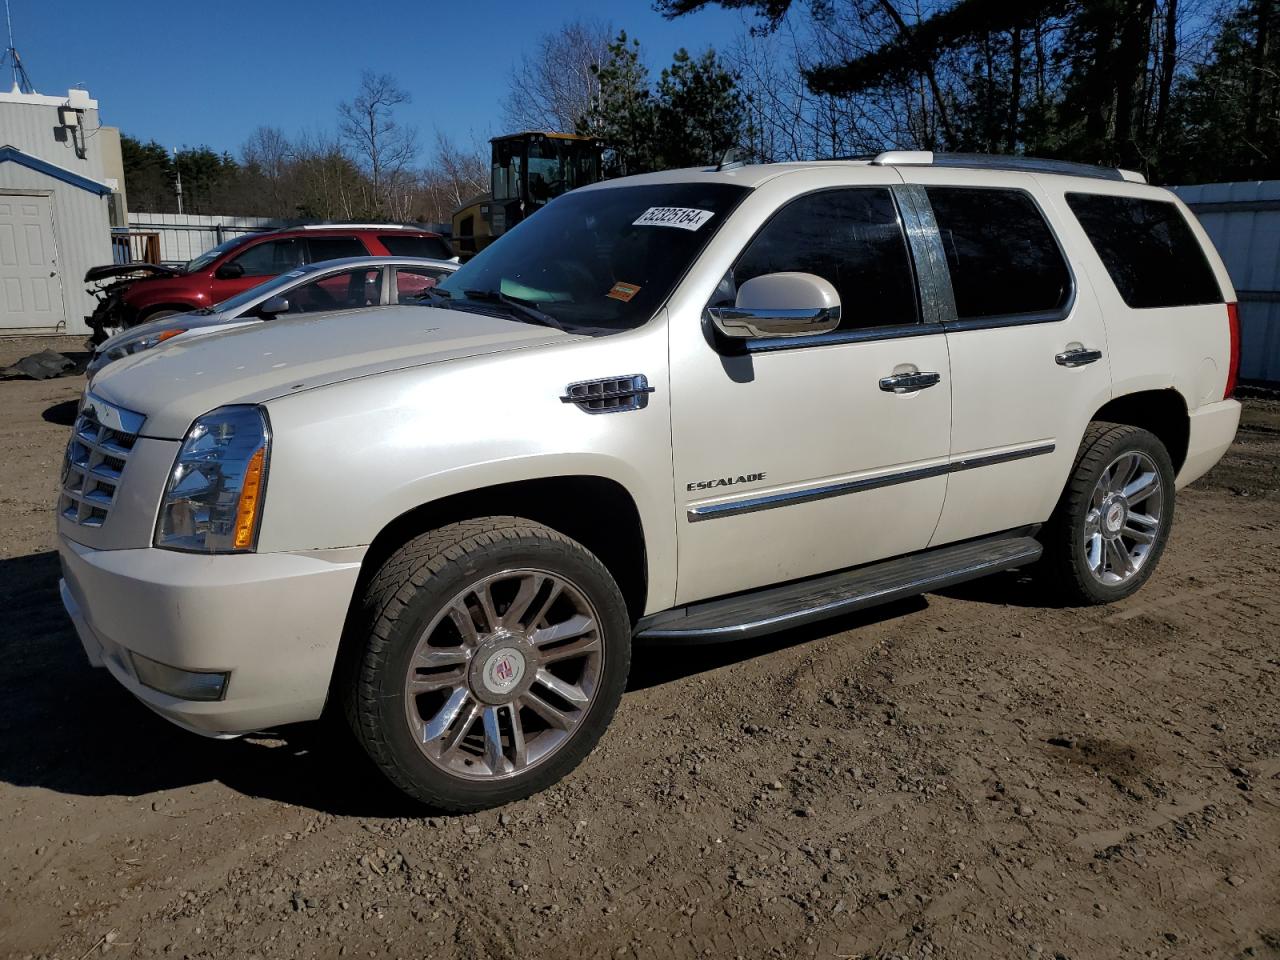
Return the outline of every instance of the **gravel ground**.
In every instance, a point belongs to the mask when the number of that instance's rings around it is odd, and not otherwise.
[[[1115,606],[1080,611],[1043,606],[1026,580],[1010,574],[859,616],[736,647],[638,650],[628,694],[598,751],[564,784],[499,812],[424,819],[335,737],[316,729],[230,742],[203,741],[168,726],[87,665],[59,605],[50,503],[80,378],[0,383],[0,897],[0,956],[84,959],[95,952],[134,957],[901,957],[921,958],[1280,957],[1280,402],[1250,401],[1237,443],[1211,475],[1180,495],[1172,541],[1156,576],[1138,596]],[[43,346],[75,350],[78,341],[0,341],[0,366]]]

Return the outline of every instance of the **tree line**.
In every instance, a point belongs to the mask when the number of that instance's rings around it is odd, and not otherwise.
[[[122,153],[129,204],[132,209],[169,213],[177,212],[177,183],[181,178],[184,212],[284,218],[339,220],[382,219],[400,222],[447,222],[453,210],[489,187],[488,157],[476,144],[464,147],[437,130],[429,163],[418,167],[419,131],[401,119],[412,99],[391,76],[365,72],[355,97],[338,105],[335,132],[290,137],[277,126],[259,126],[248,136],[237,157],[202,146],[170,153],[159,144],[122,135]]]
[[[607,176],[738,159],[767,162],[875,154],[886,149],[1022,154],[1133,168],[1157,183],[1187,183],[1280,177],[1280,0],[655,0],[656,9],[673,20],[714,5],[744,14],[744,34],[726,50],[678,51],[655,77],[640,41],[602,21],[578,20],[538,39],[510,73],[501,131],[536,130],[574,131],[603,141]],[[121,138],[131,207],[167,213],[176,210],[175,183],[181,174],[186,212],[334,219],[380,218],[440,222],[490,186],[487,143],[460,145],[438,131],[424,166],[418,129],[403,121],[412,101],[393,77],[366,72],[354,97],[338,105],[334,132],[290,137],[274,126],[256,128],[235,157],[200,147],[169,154],[158,143]]]

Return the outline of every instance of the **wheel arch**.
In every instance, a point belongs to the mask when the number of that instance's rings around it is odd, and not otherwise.
[[[360,595],[365,583],[397,548],[422,533],[448,523],[484,516],[515,516],[538,522],[579,542],[598,557],[618,583],[633,622],[643,614],[647,597],[649,575],[645,536],[639,508],[631,493],[618,481],[598,475],[583,474],[518,480],[455,493],[414,506],[385,524],[373,538],[364,556],[353,603]]]
[[[150,320],[155,313],[162,311],[173,311],[177,313],[189,312],[200,308],[198,304],[183,303],[166,301],[146,305],[135,310],[135,320],[133,326]]]
[[[1170,388],[1135,391],[1114,397],[1097,410],[1090,420],[1124,424],[1144,429],[1156,436],[1165,446],[1173,463],[1175,474],[1180,471],[1187,457],[1190,431],[1190,416],[1186,400],[1178,390]]]

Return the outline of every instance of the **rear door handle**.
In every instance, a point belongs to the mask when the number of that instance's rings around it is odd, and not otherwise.
[[[1103,355],[1102,350],[1083,348],[1066,350],[1055,355],[1055,362],[1059,365],[1066,367],[1079,367],[1093,363],[1101,359]]]
[[[938,372],[916,372],[896,374],[879,380],[879,386],[880,390],[897,394],[913,392],[933,386],[940,382],[941,377]]]

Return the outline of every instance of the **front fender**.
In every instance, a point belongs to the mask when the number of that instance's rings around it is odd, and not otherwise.
[[[417,508],[454,495],[515,482],[573,476],[601,477],[621,485],[635,501],[645,539],[650,604],[670,605],[675,589],[676,552],[665,328],[632,333],[430,365],[341,383],[268,402],[273,438],[259,549],[265,551],[293,551],[367,545],[391,522]],[[654,389],[644,409],[595,416],[559,399],[567,384],[598,377],[645,373]]]

